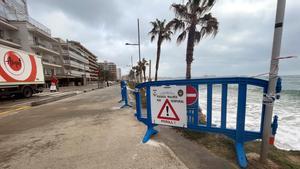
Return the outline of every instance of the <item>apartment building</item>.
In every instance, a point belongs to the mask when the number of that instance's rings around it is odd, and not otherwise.
[[[90,77],[89,81],[97,81],[98,79],[98,71],[97,56],[95,55],[86,48],[84,46],[83,48],[85,52],[86,56],[88,56],[89,66],[88,64],[89,68]]]
[[[101,69],[105,70],[110,72],[110,80],[117,80],[117,67],[115,63],[111,62],[104,61],[104,62],[99,63]]]
[[[0,0],[0,44],[19,49],[33,53],[42,56],[42,60],[44,68],[45,80],[49,85],[50,79],[54,74],[58,78],[64,77],[63,65],[63,61],[58,51],[54,49],[53,44],[58,43],[55,39],[51,37],[51,33],[50,29],[45,26],[32,18],[28,14],[26,0]]]
[[[51,35],[51,30],[42,24],[30,17],[28,13],[26,0],[0,0],[0,44],[30,52],[42,56],[42,61],[44,69],[45,79],[47,87],[50,83],[51,76],[55,76],[59,79],[59,83],[63,85],[84,85],[90,82],[98,80],[98,72],[97,57],[80,43],[75,41],[65,41],[59,38],[53,38]]]
[[[98,80],[97,69],[98,71],[97,58],[97,57],[79,42],[75,41],[68,41],[70,40],[65,41],[59,38],[56,38],[57,42],[54,48],[61,52],[60,53],[62,57],[63,61],[65,76],[62,80],[64,84],[73,85],[84,85],[88,83],[92,83],[94,81]]]
[[[122,78],[121,72],[121,68],[117,68],[117,75],[116,79],[119,80],[123,79]]]

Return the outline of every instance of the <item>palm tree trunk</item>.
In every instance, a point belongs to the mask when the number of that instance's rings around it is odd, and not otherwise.
[[[186,79],[191,79],[191,64],[193,61],[193,56],[194,46],[195,26],[191,26],[190,30],[189,30],[187,43],[186,60],[186,64],[187,62],[186,69]]]
[[[159,35],[157,45],[157,51],[156,66],[155,77],[155,81],[157,81],[158,77],[159,62],[160,60],[161,46],[161,38]]]
[[[144,68],[143,70],[144,82],[146,82],[146,70]]]

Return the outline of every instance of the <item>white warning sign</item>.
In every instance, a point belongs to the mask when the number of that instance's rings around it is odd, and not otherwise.
[[[151,87],[151,109],[152,123],[173,126],[183,127],[187,128],[187,120],[186,99],[186,86],[161,86],[157,87]]]

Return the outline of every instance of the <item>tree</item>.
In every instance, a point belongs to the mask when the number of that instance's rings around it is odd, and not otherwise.
[[[146,65],[148,65],[148,63],[146,59],[144,57],[141,62],[138,62],[138,65],[141,70],[143,74],[144,83],[146,80]]]
[[[100,75],[101,73],[102,80],[107,81],[112,79],[111,74],[108,70],[100,70]]]
[[[129,75],[128,75],[130,80],[134,80],[135,78],[134,74],[135,74],[134,70],[132,68],[129,73]]]
[[[172,4],[170,8],[173,8],[175,13],[175,18],[171,22],[173,27],[175,31],[178,30],[182,30],[177,39],[177,43],[182,43],[188,35],[187,43],[186,56],[186,79],[191,79],[191,64],[194,60],[193,55],[194,49],[194,45],[199,43],[202,38],[209,36],[215,37],[218,31],[218,26],[219,24],[216,18],[211,15],[210,11],[215,4],[215,0],[188,0],[186,4]]]
[[[157,81],[159,65],[161,49],[161,45],[163,41],[167,40],[169,41],[171,40],[171,36],[173,33],[171,30],[171,23],[166,24],[166,20],[161,21],[157,19],[155,19],[157,20],[149,23],[151,23],[153,27],[151,31],[149,33],[151,36],[151,42],[153,42],[157,36],[157,49],[156,60],[156,64],[155,69],[156,67],[155,76],[155,81]]]
[[[135,66],[132,67],[132,68],[135,72],[136,78],[138,83],[140,80],[140,78],[139,77],[141,73],[141,69],[139,65]]]

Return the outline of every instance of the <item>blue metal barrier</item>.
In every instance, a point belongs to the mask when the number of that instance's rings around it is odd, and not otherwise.
[[[120,83],[121,91],[121,100],[118,102],[120,103],[124,101],[125,101],[124,93],[123,89],[124,91],[124,86],[126,86],[126,82],[122,80]]]
[[[132,107],[128,102],[128,95],[127,86],[127,82],[123,80],[121,82],[121,93],[122,99],[118,102],[123,102],[124,100],[124,104],[125,105],[121,106],[121,108],[128,107]]]
[[[203,131],[223,134],[235,141],[235,145],[238,163],[243,168],[247,166],[247,161],[244,149],[244,143],[250,141],[262,138],[263,125],[263,121],[265,112],[265,107],[262,103],[262,108],[260,126],[260,131],[246,131],[245,128],[246,106],[247,92],[247,86],[250,85],[262,88],[264,93],[267,93],[268,81],[259,79],[251,78],[238,77],[234,78],[209,78],[203,79],[181,80],[170,80],[164,81],[148,82],[142,83],[137,85],[135,89],[136,103],[136,115],[137,119],[147,125],[147,131],[143,139],[143,143],[147,142],[153,134],[159,133],[153,128],[158,124],[153,124],[151,118],[151,95],[150,88],[156,86],[168,86],[172,85],[181,86],[192,86],[199,91],[199,85],[207,85],[207,115],[206,124],[200,124],[198,115],[199,107],[199,101],[195,102],[193,105],[187,106],[187,129],[204,132]],[[227,107],[227,103],[228,85],[232,84],[238,85],[237,119],[236,120],[236,129],[231,129],[226,127]],[[212,125],[212,101],[213,85],[220,84],[221,86],[221,123],[220,127]],[[146,88],[146,97],[147,109],[146,116],[142,116],[141,93],[141,89]]]

